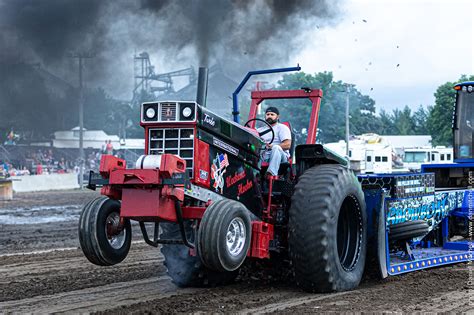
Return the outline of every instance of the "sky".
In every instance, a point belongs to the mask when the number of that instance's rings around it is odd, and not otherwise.
[[[390,111],[407,105],[415,109],[420,105],[426,106],[435,104],[433,94],[438,86],[448,81],[455,81],[463,74],[474,74],[474,0],[452,0],[448,1],[436,0],[352,0],[344,3],[341,7],[340,21],[333,26],[321,27],[315,26],[307,35],[308,44],[296,55],[292,58],[292,64],[300,63],[304,72],[309,73],[324,71],[333,71],[334,79],[354,84],[364,94],[368,95],[375,100],[378,112],[381,108]]]
[[[76,84],[77,61],[66,57],[71,51],[92,50],[95,57],[85,62],[85,82],[91,86],[102,86],[114,99],[131,100],[133,87],[133,55],[147,51],[157,74],[190,67],[196,69],[205,58],[207,66],[216,62],[222,64],[230,77],[238,83],[247,71],[301,65],[303,72],[310,73],[333,71],[334,79],[353,84],[362,92],[375,100],[377,109],[393,110],[407,105],[414,109],[421,105],[433,105],[435,88],[448,81],[455,81],[463,74],[474,74],[474,0],[280,0],[237,1],[233,0],[185,0],[97,1],[91,0],[71,1],[22,1],[0,0],[0,27],[5,26],[7,31],[0,32],[0,46],[4,40],[10,44],[13,54],[24,53],[26,60],[36,60],[60,77],[67,77]],[[252,79],[273,82],[282,76],[253,77]],[[246,89],[253,87],[250,81]],[[181,84],[188,84],[185,78]]]

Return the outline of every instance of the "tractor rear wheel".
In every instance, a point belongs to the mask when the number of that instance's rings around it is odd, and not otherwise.
[[[201,287],[216,286],[231,283],[237,276],[239,272],[219,272],[211,270],[204,266],[199,256],[199,252],[194,256],[190,255],[190,249],[184,245],[174,244],[165,244],[161,246],[161,251],[165,259],[164,264],[167,268],[167,273],[175,284],[180,287]],[[160,238],[165,239],[181,239],[181,234],[178,224],[174,223],[159,223],[162,231]],[[185,221],[185,225],[187,237],[191,242],[195,242],[195,234],[190,221]]]
[[[110,199],[107,197],[97,197],[85,205],[82,211],[79,222],[79,239],[82,250],[88,260],[96,265],[107,266],[117,264],[125,259],[129,251],[131,243],[131,226],[129,220],[123,220],[123,226],[120,222],[120,201]]]
[[[364,197],[361,187],[352,171],[340,165],[329,164],[314,167],[307,170],[300,178],[295,187],[290,210],[289,223],[289,248],[297,283],[304,289],[311,292],[324,292],[349,290],[358,286],[363,274],[366,256],[367,230],[367,217]]]

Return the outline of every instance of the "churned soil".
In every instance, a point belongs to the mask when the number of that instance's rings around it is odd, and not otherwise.
[[[201,312],[226,313],[294,313],[339,312],[472,312],[474,308],[474,292],[469,279],[474,280],[473,265],[461,264],[421,271],[385,279],[378,279],[370,269],[360,286],[355,291],[326,294],[311,294],[301,291],[295,284],[289,271],[284,265],[278,274],[255,268],[251,262],[245,265],[235,284],[221,287],[180,289],[175,286],[167,276],[160,251],[143,243],[136,227],[129,256],[117,266],[101,267],[91,264],[82,254],[77,237],[77,224],[82,205],[99,194],[89,191],[60,191],[50,192],[17,194],[13,201],[0,202],[0,312],[34,313],[69,312],[94,312],[112,314],[123,313],[197,313]]]
[[[67,191],[54,191],[27,193],[18,193],[14,195],[14,199],[9,201],[0,201],[0,254],[56,248],[73,247],[78,247],[79,245],[77,234],[78,220],[82,206],[91,199],[100,196],[98,192],[87,190],[71,190]]]

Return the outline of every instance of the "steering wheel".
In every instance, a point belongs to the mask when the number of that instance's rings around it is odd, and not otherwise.
[[[272,132],[272,136],[271,141],[267,144],[272,144],[275,138],[275,134],[274,130],[270,124],[266,121],[262,119],[258,118],[253,118],[249,120],[244,124],[245,127],[249,127],[248,124],[253,121],[260,121],[266,124],[269,128],[270,129],[268,129],[258,133],[260,137],[268,133],[268,132]]]

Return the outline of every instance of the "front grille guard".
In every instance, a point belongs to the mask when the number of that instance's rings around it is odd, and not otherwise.
[[[148,154],[152,155],[157,154],[162,154],[166,153],[178,155],[179,156],[186,161],[186,167],[189,177],[193,179],[194,155],[194,139],[195,133],[193,128],[150,128],[148,136]]]
[[[195,244],[187,239],[181,205],[179,201],[175,200],[174,204],[176,213],[177,223],[180,229],[181,239],[159,239],[159,222],[155,222],[154,229],[153,242],[149,237],[145,225],[143,221],[139,221],[139,225],[145,242],[149,245],[156,247],[160,244],[181,244],[193,249],[195,248]],[[95,191],[99,187],[109,184],[109,178],[104,178],[98,173],[91,170],[89,174],[89,178],[87,188]],[[168,185],[183,185],[185,189],[191,189],[190,181],[185,171],[182,176],[171,178],[165,178],[161,179],[161,183],[163,186]]]

